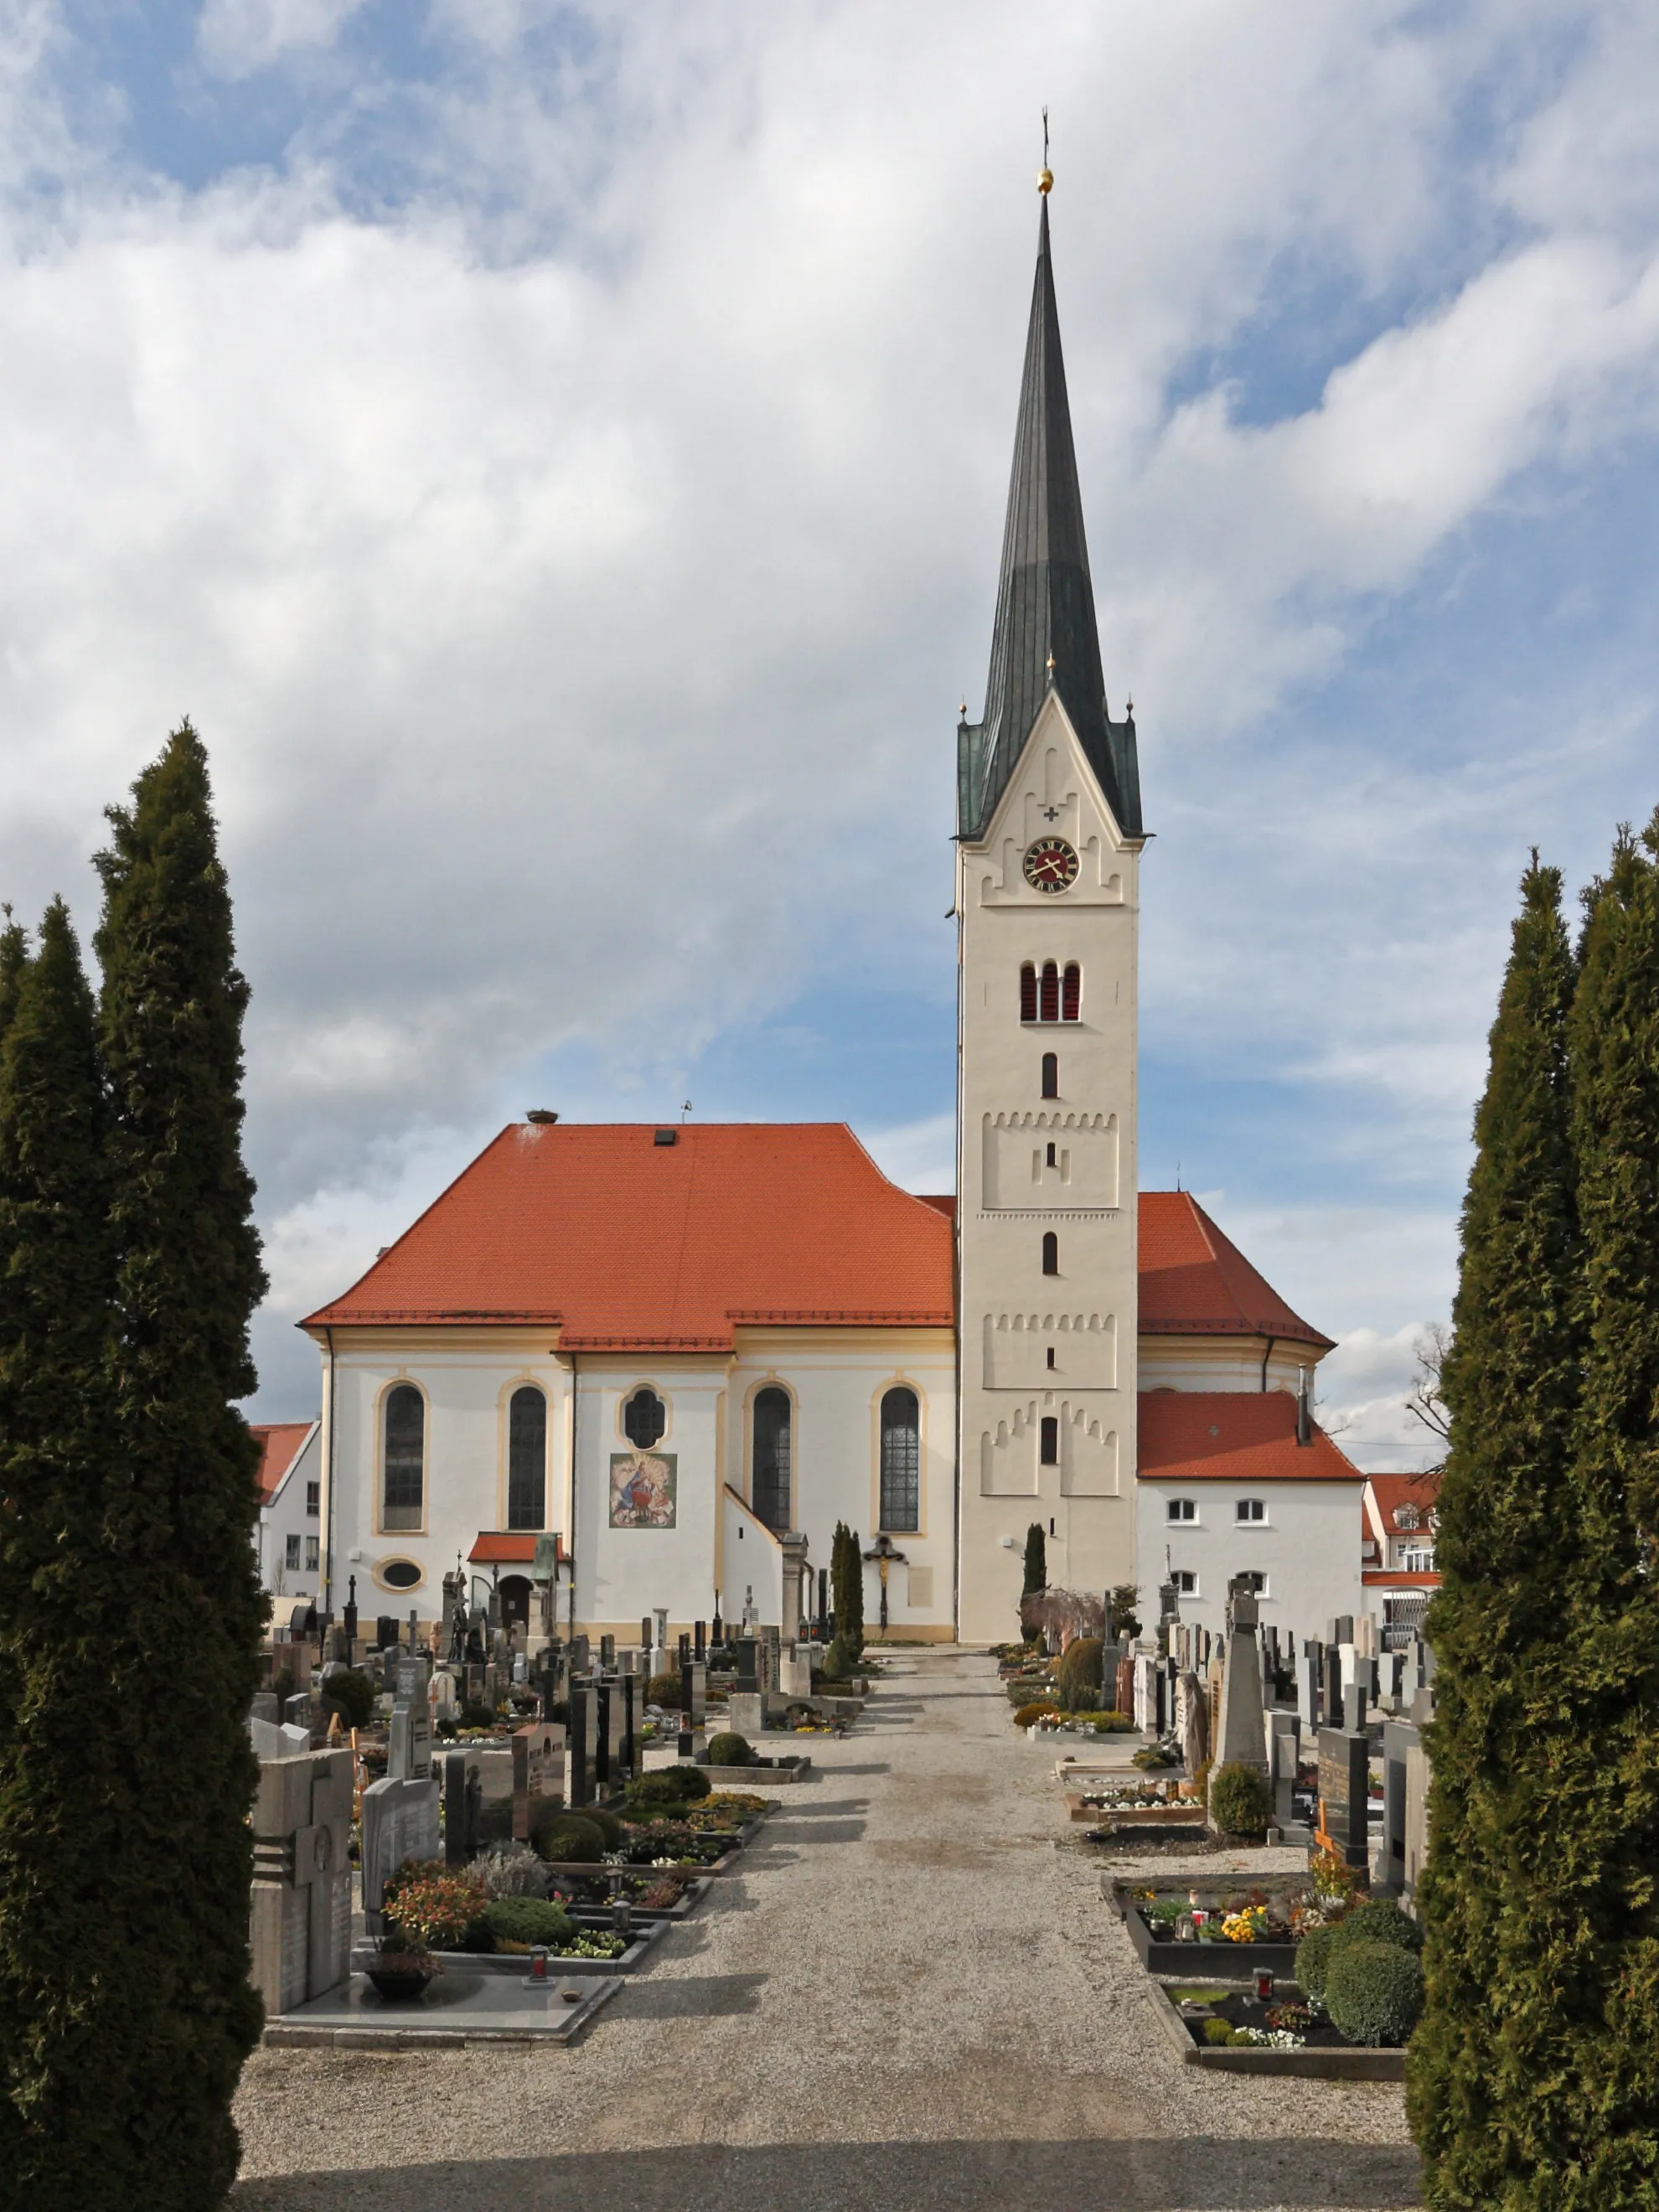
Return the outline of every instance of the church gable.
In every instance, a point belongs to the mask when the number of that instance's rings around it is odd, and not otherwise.
[[[1123,904],[1125,898],[1124,848],[1130,844],[1115,820],[1058,695],[1049,692],[983,835],[984,860],[975,855],[969,863],[981,905],[1026,904],[1049,908],[1053,897],[1027,879],[1026,855],[1048,841],[1058,840],[1078,856],[1078,872],[1063,894],[1067,907]]]

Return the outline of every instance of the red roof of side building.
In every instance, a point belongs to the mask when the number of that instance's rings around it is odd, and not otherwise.
[[[1188,1192],[1143,1192],[1139,1200],[1140,1333],[1270,1336],[1329,1351],[1334,1342],[1295,1314],[1223,1233]]]
[[[679,1125],[662,1145],[653,1125],[509,1125],[344,1296],[310,1316],[305,1326],[557,1322],[563,1348],[728,1348],[736,1323],[951,1325],[953,1319],[951,1231],[940,1213],[886,1180],[846,1125]]]
[[[1375,1537],[1380,1529],[1383,1539],[1416,1535],[1433,1540],[1427,1516],[1437,1503],[1441,1478],[1438,1470],[1415,1474],[1374,1474],[1368,1478],[1367,1533]],[[1415,1529],[1401,1526],[1394,1516],[1401,1507],[1415,1508],[1420,1518]]]
[[[251,1432],[261,1444],[262,1458],[257,1478],[260,1504],[270,1504],[317,1424],[313,1421],[268,1425],[250,1425]]]
[[[468,1555],[469,1562],[475,1565],[534,1564],[538,1539],[534,1533],[479,1532]]]
[[[957,1209],[957,1194],[916,1194],[921,1203],[933,1208],[952,1222],[956,1219]]]
[[[1316,1424],[1308,1446],[1297,1443],[1297,1400],[1287,1391],[1212,1393],[1158,1390],[1142,1394],[1138,1400],[1139,1477],[1252,1483],[1285,1480],[1364,1483],[1365,1476]]]

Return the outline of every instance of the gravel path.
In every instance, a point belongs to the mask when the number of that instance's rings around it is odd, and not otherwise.
[[[247,2066],[238,2106],[245,2158],[234,2212],[563,2211],[863,2212],[913,2207],[1116,2212],[1325,2212],[1419,2203],[1398,2087],[1235,2077],[1180,2066],[1159,2032],[1127,1937],[1099,1894],[1100,1862],[1067,1826],[1049,1745],[1015,1736],[993,1664],[982,1656],[931,1654],[895,1662],[854,1735],[812,1741],[818,1778],[788,1791],[744,1861],[572,2048],[410,2053],[258,2051]],[[1294,1863],[1284,1854],[1255,1853],[1249,1864]]]

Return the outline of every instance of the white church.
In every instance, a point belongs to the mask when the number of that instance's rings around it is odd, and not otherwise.
[[[1137,1170],[1137,939],[1143,830],[1134,720],[1112,720],[1106,700],[1052,277],[1047,176],[983,719],[957,732],[958,1196],[915,1197],[888,1182],[844,1124],[569,1125],[546,1112],[507,1127],[356,1285],[302,1323],[322,1351],[322,1604],[436,1620],[447,1575],[498,1588],[508,1619],[529,1614],[535,1565],[556,1555],[560,1628],[634,1638],[643,1616],[665,1607],[671,1634],[712,1617],[793,1620],[845,1520],[869,1554],[866,1618],[897,1640],[982,1643],[1015,1635],[1027,1528],[1043,1526],[1050,1582],[1081,1590],[1139,1584],[1145,1618],[1173,1582],[1183,1618],[1218,1626],[1231,1577],[1251,1575],[1268,1620],[1316,1635],[1332,1614],[1361,1611],[1361,1473],[1310,1418],[1310,1375],[1332,1342],[1290,1309],[1188,1194],[1139,1191]]]

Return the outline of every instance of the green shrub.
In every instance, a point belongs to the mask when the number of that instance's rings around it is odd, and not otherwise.
[[[348,1726],[361,1729],[367,1726],[374,1713],[374,1691],[368,1675],[357,1669],[343,1669],[328,1676],[321,1686],[323,1697],[338,1705]]]
[[[606,1844],[599,1828],[592,1821],[579,1814],[563,1814],[538,1831],[533,1842],[541,1856],[550,1863],[599,1863],[604,1856]]]
[[[598,1829],[607,1852],[621,1850],[628,1839],[627,1829],[623,1817],[611,1808],[590,1804],[580,1808],[578,1817]]]
[[[677,1711],[681,1709],[683,1694],[682,1677],[678,1671],[670,1671],[648,1678],[646,1692],[646,1702]]]
[[[709,1765],[715,1766],[746,1766],[751,1763],[754,1754],[747,1740],[738,1733],[728,1731],[715,1735],[708,1743],[707,1756]]]
[[[459,1718],[462,1728],[488,1728],[495,1725],[496,1715],[493,1708],[479,1701],[467,1700],[461,1705]]]
[[[1234,2031],[1231,2024],[1224,2018],[1212,2017],[1204,2020],[1200,2023],[1204,2041],[1210,2045],[1224,2045],[1230,2043]]]
[[[1407,2041],[1421,2013],[1424,1996],[1423,1971],[1415,1953],[1394,1942],[1353,1941],[1334,1944],[1329,1957],[1325,1985],[1325,2008],[1332,2023],[1349,2042],[1364,2046],[1402,2045]]]
[[[1250,1835],[1261,1834],[1272,1820],[1273,1811],[1273,1793],[1267,1780],[1259,1771],[1239,1761],[1217,1768],[1209,1778],[1208,1805],[1212,1826],[1225,1834]]]
[[[1097,1707],[1103,1702],[1099,1693],[1103,1681],[1103,1644],[1100,1637],[1075,1638],[1060,1660],[1057,1680],[1061,1705],[1073,1710],[1081,1705]]]
[[[1057,1713],[1060,1709],[1053,1699],[1041,1699],[1024,1705],[1013,1713],[1013,1723],[1022,1729],[1033,1725],[1042,1717]]]
[[[857,1663],[857,1656],[843,1637],[838,1633],[833,1636],[826,1651],[823,1667],[824,1678],[831,1681],[842,1681],[851,1678]]]
[[[470,1869],[452,1869],[440,1862],[406,1861],[385,1884],[382,1912],[404,1936],[432,1949],[489,1949],[491,1942],[483,1918],[489,1900],[481,1879]]]
[[[483,1919],[497,1942],[554,1947],[568,1942],[574,1932],[574,1924],[568,1912],[559,1905],[533,1897],[520,1896],[495,1899],[484,1910]]]
[[[1294,1969],[1296,1983],[1308,2000],[1322,2004],[1325,1999],[1326,1984],[1332,1949],[1339,1929],[1336,1925],[1319,1926],[1303,1937],[1296,1950]]]
[[[682,1762],[665,1771],[678,1789],[684,1800],[689,1802],[698,1802],[712,1795],[713,1784],[704,1770],[694,1763]]]
[[[624,1808],[642,1807],[677,1806],[684,1802],[680,1790],[666,1771],[641,1775],[634,1778],[628,1786],[624,1799]]]
[[[1104,1692],[1098,1686],[1085,1684],[1073,1688],[1066,1693],[1066,1709],[1073,1713],[1085,1714],[1104,1711]]]
[[[1389,1899],[1367,1900],[1352,1908],[1339,1924],[1340,1948],[1351,1942],[1382,1942],[1415,1954],[1420,1954],[1424,1942],[1423,1929],[1398,1905]]]

